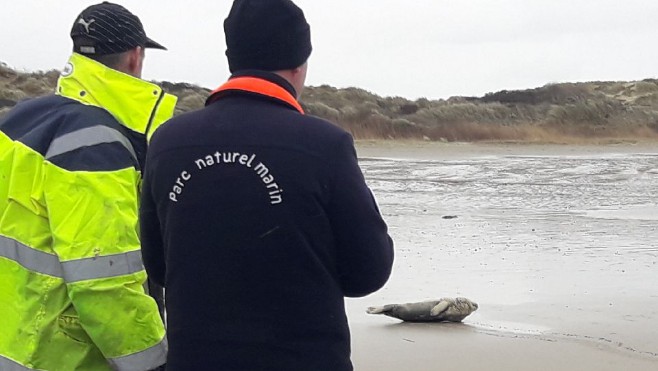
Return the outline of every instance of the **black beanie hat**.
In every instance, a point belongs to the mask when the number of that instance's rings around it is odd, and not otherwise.
[[[312,49],[310,34],[310,27],[305,18],[302,10],[289,0],[235,0],[228,16],[224,22],[224,28],[227,47],[226,54],[231,72],[248,69],[271,71],[291,69],[301,66],[310,56]]]

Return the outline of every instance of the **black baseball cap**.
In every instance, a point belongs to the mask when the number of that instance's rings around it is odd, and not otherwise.
[[[119,53],[138,47],[161,49],[166,50],[165,47],[147,37],[140,19],[125,8],[117,4],[104,2],[89,7],[82,11],[75,21],[71,30],[71,35],[74,45],[74,51],[84,55],[103,55]]]

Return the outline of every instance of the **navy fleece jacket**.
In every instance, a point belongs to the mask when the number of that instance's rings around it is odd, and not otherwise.
[[[393,245],[377,206],[360,170],[351,136],[340,128],[319,118],[303,115],[283,101],[244,91],[221,92],[202,110],[178,116],[157,130],[149,148],[143,186],[141,209],[141,232],[144,262],[150,278],[165,286],[169,345],[168,370],[351,370],[349,332],[343,298],[364,296],[381,288],[389,277],[393,261]],[[252,71],[248,74],[272,81],[294,94],[292,87],[277,75]]]

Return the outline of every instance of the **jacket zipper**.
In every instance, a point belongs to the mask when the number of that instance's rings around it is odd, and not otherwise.
[[[153,123],[154,118],[160,104],[165,94],[164,90],[161,90],[157,101],[154,108],[151,113],[151,115],[144,134],[148,139],[148,134]]]

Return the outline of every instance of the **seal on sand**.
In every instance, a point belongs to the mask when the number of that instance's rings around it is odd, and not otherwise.
[[[440,322],[444,321],[455,322],[460,322],[466,317],[478,309],[478,304],[462,297],[456,298],[442,298],[438,300],[432,300],[414,303],[398,304],[390,304],[378,307],[369,307],[366,313],[373,314],[383,314],[387,316],[400,319],[409,322]]]

